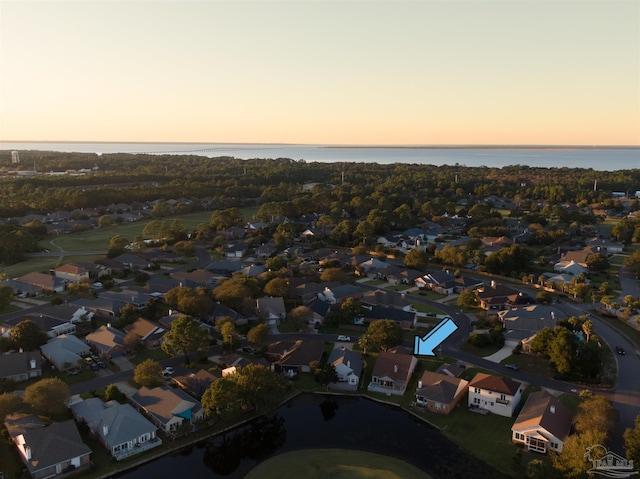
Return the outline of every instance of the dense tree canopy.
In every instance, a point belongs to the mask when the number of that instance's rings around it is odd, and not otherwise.
[[[70,396],[69,389],[66,383],[57,378],[47,378],[39,381],[26,387],[23,399],[26,403],[31,405],[38,411],[49,416],[53,416],[62,412],[67,408],[67,404]]]
[[[208,347],[208,340],[206,330],[200,327],[200,323],[189,316],[183,316],[172,322],[171,329],[164,335],[164,339],[161,347],[163,351],[173,356],[180,354],[184,355],[186,365],[190,363],[189,353],[200,351],[205,351]]]
[[[21,321],[9,331],[9,336],[16,348],[20,348],[26,351],[34,351],[47,342],[49,338],[45,332],[41,330],[39,326],[32,319],[26,319]]]

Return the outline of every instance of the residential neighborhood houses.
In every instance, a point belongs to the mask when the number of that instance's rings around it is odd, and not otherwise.
[[[208,364],[206,369],[183,370],[179,375],[164,374],[164,386],[138,386],[127,395],[126,405],[113,400],[73,398],[70,408],[77,423],[86,425],[95,439],[116,461],[157,448],[167,441],[209,425],[207,408],[202,401],[211,386],[251,364],[266,368],[293,384],[305,376],[318,378],[325,365],[334,374],[325,389],[346,394],[366,394],[379,400],[410,397],[410,409],[428,420],[431,414],[449,416],[463,409],[478,415],[490,427],[492,414],[516,419],[512,427],[512,442],[523,444],[528,451],[562,453],[564,442],[572,430],[573,412],[547,391],[527,392],[528,384],[503,374],[484,372],[462,362],[432,371],[433,365],[402,345],[404,341],[431,329],[457,305],[456,300],[463,292],[472,292],[478,305],[477,316],[496,319],[506,349],[531,353],[531,343],[544,328],[553,330],[570,317],[559,305],[539,303],[536,292],[556,289],[546,286],[547,281],[576,284],[574,279],[589,274],[588,255],[616,250],[615,242],[608,240],[563,253],[542,285],[528,279],[507,282],[500,276],[483,277],[474,272],[474,265],[464,264],[466,273],[410,268],[388,255],[368,258],[331,249],[307,249],[303,260],[272,245],[253,249],[244,239],[250,230],[235,226],[224,235],[230,238],[219,252],[221,259],[184,270],[157,252],[152,256],[131,252],[114,257],[110,271],[124,271],[116,282],[111,274],[97,276],[97,270],[73,262],[56,267],[51,274],[33,273],[3,282],[21,299],[37,299],[63,293],[70,284],[96,284],[96,280],[113,281],[109,288],[96,287],[87,294],[70,295],[61,305],[40,307],[38,314],[28,317],[47,338],[37,351],[12,351],[0,356],[0,377],[16,383],[42,378],[44,369],[65,378],[81,374],[110,375],[116,361],[132,364],[138,351],[161,350],[174,322],[189,316],[205,333],[209,349],[200,347],[189,351]],[[86,467],[89,456],[72,420],[24,430],[24,419],[8,415],[4,422],[32,477],[48,477]],[[447,232],[437,224],[379,236],[376,243],[406,253],[431,246],[438,251],[436,240]],[[367,326],[378,321],[390,321],[404,336],[394,347],[377,346],[367,354],[358,339],[367,338]],[[483,255],[488,258],[517,244],[506,236],[484,236],[480,247]],[[72,456],[47,457],[43,450],[52,436],[67,442]],[[234,280],[246,287],[243,298],[216,297],[216,288]],[[1,335],[8,339],[18,330],[24,316],[0,317]],[[210,348],[231,347],[239,356],[229,363],[209,355]],[[283,279],[281,296],[253,292],[276,278]],[[253,344],[249,332],[260,323],[268,325],[268,337]],[[292,323],[291,310],[304,305],[310,314],[301,323]],[[279,257],[285,265],[276,272],[263,266],[264,261]],[[359,305],[359,312],[334,319],[354,304]],[[339,269],[343,276],[336,281],[324,272]],[[221,330],[228,319],[233,326],[229,338]],[[304,236],[306,241],[322,231],[307,229]],[[144,281],[132,281],[131,274],[146,273]],[[178,290],[191,296],[174,300]],[[438,312],[419,310],[427,303]],[[428,294],[438,300],[419,301]],[[147,313],[157,307],[154,317]]]

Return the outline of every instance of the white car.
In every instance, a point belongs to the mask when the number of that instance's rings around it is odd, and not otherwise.
[[[168,375],[173,375],[175,371],[174,372],[174,368],[170,367],[166,367],[163,372],[163,375],[167,376]]]
[[[337,337],[337,341],[346,342],[352,341],[350,340],[352,339],[348,336],[344,335],[340,335],[338,336]]]

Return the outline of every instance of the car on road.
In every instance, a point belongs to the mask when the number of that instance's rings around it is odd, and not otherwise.
[[[174,374],[175,371],[173,367],[166,367],[163,371],[163,375],[165,375],[165,374],[170,376]]]
[[[351,338],[349,336],[343,335],[338,335],[337,337],[337,341],[346,342],[352,341],[351,340]]]
[[[94,282],[93,285],[93,287],[98,288],[102,288],[103,286],[104,285],[100,282]]]
[[[518,365],[514,364],[505,364],[504,366],[509,369],[511,369],[515,371],[518,371],[520,369]]]
[[[618,355],[626,355],[626,351],[622,347],[616,346],[615,348]]]

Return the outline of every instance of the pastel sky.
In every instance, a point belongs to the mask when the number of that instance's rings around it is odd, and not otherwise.
[[[231,142],[322,144],[454,144],[640,145],[640,0],[364,1],[220,1],[0,0],[0,141],[76,141]]]

